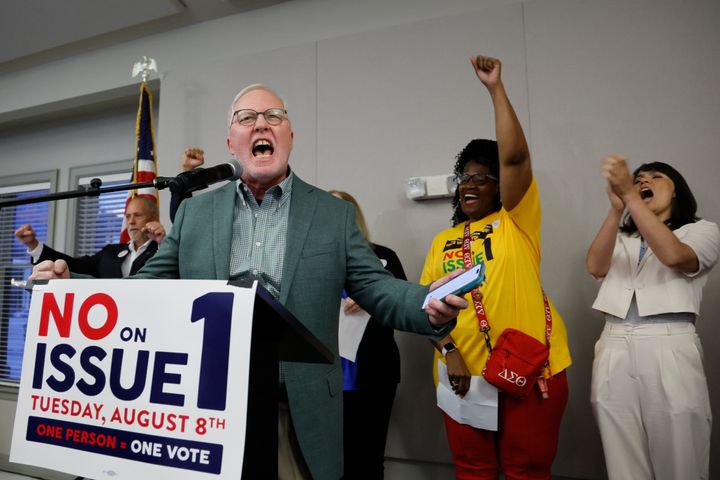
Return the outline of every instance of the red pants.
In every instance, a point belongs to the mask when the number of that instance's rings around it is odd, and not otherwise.
[[[450,448],[456,468],[456,479],[461,480],[496,480],[501,470],[507,480],[534,479],[550,479],[552,463],[556,453],[561,420],[568,398],[567,374],[563,371],[548,380],[549,399],[543,400],[537,387],[526,399],[519,400],[501,392],[499,398],[498,432],[478,429],[456,422],[445,414],[445,423]]]

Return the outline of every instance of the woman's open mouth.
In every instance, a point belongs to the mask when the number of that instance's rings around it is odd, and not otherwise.
[[[476,203],[480,200],[478,196],[473,194],[467,193],[462,196],[462,200],[464,204],[468,204],[471,205]]]

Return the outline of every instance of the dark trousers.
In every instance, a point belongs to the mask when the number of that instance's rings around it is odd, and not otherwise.
[[[388,426],[397,387],[397,384],[388,384],[360,390],[344,391],[343,411],[344,425],[344,459],[345,473],[343,479],[348,480],[360,479],[367,480],[384,479],[384,458]]]

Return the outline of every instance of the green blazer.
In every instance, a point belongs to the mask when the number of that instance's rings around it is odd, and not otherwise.
[[[356,226],[354,206],[306,183],[296,176],[293,181],[280,300],[308,329],[337,356],[333,365],[287,362],[283,364],[291,415],[301,450],[312,475],[315,480],[336,480],[343,475],[342,450],[342,372],[338,355],[338,316],[343,288],[359,304],[381,322],[398,329],[435,337],[446,336],[450,327],[438,331],[433,329],[421,307],[428,288],[396,279],[386,271]],[[229,270],[236,183],[232,182],[223,187],[184,201],[180,207],[170,234],[163,240],[158,251],[136,276],[142,278],[229,279]]]

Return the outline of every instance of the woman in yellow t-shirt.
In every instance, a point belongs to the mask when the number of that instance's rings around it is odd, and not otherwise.
[[[484,265],[484,279],[479,289],[490,329],[489,338],[492,346],[505,328],[516,328],[546,344],[546,317],[540,275],[540,246],[541,210],[537,186],[533,178],[529,150],[521,127],[501,81],[501,62],[495,58],[479,56],[470,58],[475,73],[488,90],[494,106],[497,140],[472,140],[458,155],[455,167],[457,190],[453,203],[453,226],[436,236],[427,255],[420,282],[426,284],[454,270],[466,267],[463,257],[463,242],[469,238],[471,263]],[[565,370],[571,362],[564,322],[549,300],[552,323],[549,364],[544,373],[548,396],[544,398],[538,387],[522,400],[499,391],[498,431],[485,430],[461,423],[444,414],[447,433],[458,479],[497,479],[501,470],[507,479],[550,478],[550,469],[556,453],[560,422],[567,402],[568,390]],[[480,377],[488,355],[484,334],[481,332],[476,308],[470,307],[460,312],[456,329],[437,344],[435,363],[439,360],[446,364],[449,381],[455,394],[462,398],[469,391],[471,377]],[[469,293],[466,297],[473,304]]]

